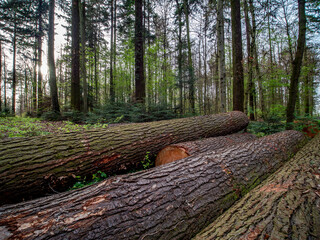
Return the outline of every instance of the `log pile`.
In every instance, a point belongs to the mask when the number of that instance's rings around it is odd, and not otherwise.
[[[248,124],[247,116],[242,112],[234,112],[212,115],[137,124],[122,125],[106,129],[102,129],[56,135],[41,136],[24,139],[13,139],[2,141],[0,147],[0,204],[14,203],[66,190],[76,182],[76,176],[91,176],[99,170],[111,175],[136,167],[140,164],[147,152],[151,154],[157,154],[159,150],[168,145],[185,141],[190,141],[209,137],[225,135],[239,131],[245,128]]]
[[[188,157],[184,159],[145,171],[126,175],[113,177],[93,186],[32,201],[15,205],[11,205],[0,208],[0,239],[129,239],[189,239],[234,203],[240,197],[272,173],[297,151],[298,147],[304,140],[303,134],[295,131],[287,131],[244,143],[238,144],[222,149]],[[293,166],[292,171],[293,177],[298,176],[298,170]],[[302,205],[309,206],[306,198]],[[316,194],[312,192],[313,200],[316,200]],[[305,161],[308,152],[303,152],[304,156]],[[286,185],[281,185],[280,189],[285,188]],[[271,189],[275,187],[269,186],[265,189]],[[288,181],[283,183],[291,185]],[[310,192],[315,189],[309,188]]]
[[[233,240],[244,239],[315,239],[320,239],[320,136],[319,134],[305,146],[288,162],[279,170],[260,186],[256,188],[212,223],[193,239],[201,240],[204,239],[228,239]]]

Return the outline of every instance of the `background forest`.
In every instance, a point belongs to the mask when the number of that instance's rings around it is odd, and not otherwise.
[[[295,116],[311,116],[318,113],[319,55],[320,37],[319,33],[320,3],[315,0],[302,1],[284,0],[243,0],[239,6],[241,18],[232,20],[232,9],[237,1],[215,0],[162,0],[158,1],[144,0],[63,0],[1,0],[0,11],[0,107],[2,115],[16,115],[42,116],[47,119],[57,119],[57,113],[61,112],[62,116],[74,120],[90,119],[95,122],[146,121],[192,115],[201,115],[242,109],[252,120],[285,119],[289,98],[290,80],[293,74],[293,63],[297,56],[300,18],[299,22],[298,5],[302,2],[305,7],[306,21],[306,38],[298,84],[295,91],[297,95],[294,108]],[[238,42],[242,51],[240,58],[233,55],[232,37],[238,29]],[[243,66],[243,78],[236,81],[238,74],[234,75],[234,61]],[[243,97],[243,109],[234,106]],[[233,24],[240,24],[240,27],[233,28]]]

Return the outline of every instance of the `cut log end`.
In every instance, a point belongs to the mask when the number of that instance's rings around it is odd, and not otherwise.
[[[176,161],[187,157],[190,156],[187,149],[179,146],[168,146],[161,150],[157,156],[155,163],[155,166],[158,166]]]

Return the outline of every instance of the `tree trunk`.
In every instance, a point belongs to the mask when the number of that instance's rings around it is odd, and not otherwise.
[[[1,93],[2,89],[1,90],[2,78],[2,50],[1,39],[0,41],[0,113],[2,110],[2,97]]]
[[[142,10],[143,6],[142,0],[136,0],[135,3],[135,102],[144,104],[145,102],[146,92],[145,88],[144,67],[144,49],[143,42],[144,44],[143,35],[143,12]]]
[[[245,239],[320,239],[320,177],[319,167],[320,163],[320,151],[319,147],[320,141],[320,134],[311,141],[296,154],[293,159],[288,162],[284,166],[261,185],[253,190],[235,205],[218,218],[198,235],[195,239],[228,239],[232,240]]]
[[[0,208],[0,226],[2,239],[18,238],[31,239],[118,239],[190,239],[202,228],[233,204],[239,197],[262,180],[277,168],[294,153],[304,138],[302,133],[295,131],[288,131],[261,138],[252,142],[239,144],[217,152],[209,152],[146,171],[125,175],[113,177],[93,186],[21,204]]]
[[[12,82],[12,114],[15,115],[15,111],[16,97],[16,51],[16,37],[17,27],[16,20],[16,16],[15,14],[14,24],[14,28],[13,39],[12,44],[13,42],[13,59]]]
[[[82,0],[80,4],[80,26],[81,46],[81,73],[83,88],[83,112],[86,113],[88,112],[88,88],[87,79],[86,60],[86,1]]]
[[[110,23],[111,27],[110,30],[111,34],[110,41],[110,89],[110,100],[113,104],[115,101],[115,92],[114,75],[113,71],[114,61],[113,63],[114,57],[113,59],[114,49],[113,51],[114,43],[113,44],[114,38],[113,36],[114,32],[114,0],[111,0],[111,16]]]
[[[194,155],[210,151],[212,151],[242,142],[247,142],[256,139],[255,135],[246,133],[241,133],[239,134],[234,134],[225,136],[209,138],[181,143],[170,145],[162,149],[158,154],[155,162],[155,166],[157,166],[169,163],[178,160]]]
[[[248,5],[247,1],[245,0],[244,3],[245,20],[246,26],[247,47],[247,51],[248,59],[247,58],[248,65],[248,76],[247,89],[246,94],[245,109],[248,109],[245,113],[249,112],[250,120],[254,121],[255,117],[254,116],[254,95],[255,89],[253,81],[253,62],[254,48],[254,44],[252,40],[253,36],[252,28],[250,23]],[[248,107],[249,104],[249,109]]]
[[[289,98],[287,106],[287,123],[292,123],[294,118],[294,114],[295,106],[297,100],[298,88],[300,74],[304,51],[306,39],[306,23],[305,4],[305,0],[298,0],[299,20],[299,33],[297,46],[297,50],[295,56],[295,58],[292,65],[292,72],[290,82],[289,94]],[[291,128],[293,126],[288,125],[288,128]]]
[[[242,53],[242,48],[241,25],[240,2],[240,0],[232,0],[231,3],[232,28],[232,42],[233,64],[233,110],[244,111],[244,84],[243,67],[242,62],[243,58]]]
[[[50,0],[49,11],[49,21],[48,42],[48,61],[50,77],[49,79],[50,87],[51,98],[52,110],[53,112],[60,113],[60,108],[58,100],[58,93],[56,79],[56,71],[54,55],[54,31],[55,33],[54,26],[54,20],[55,4],[55,0]]]
[[[80,58],[79,41],[79,0],[72,0],[72,51],[71,76],[71,103],[72,109],[76,111],[80,111],[80,84],[79,63]]]
[[[225,59],[224,30],[224,21],[223,6],[224,0],[218,0],[217,7],[217,44],[218,54],[219,72],[220,92],[220,111],[222,112],[226,112],[226,80],[225,63]]]
[[[38,13],[38,34],[37,38],[38,44],[37,42],[38,58],[38,81],[37,85],[38,97],[38,109],[37,113],[40,114],[44,113],[43,112],[43,101],[42,82],[43,82],[41,66],[42,68],[42,37],[43,33],[42,18],[42,6],[43,8],[42,0],[39,0]]]
[[[130,124],[104,129],[87,131],[80,133],[73,133],[21,139],[11,139],[2,142],[0,148],[0,202],[4,203],[15,202],[32,197],[41,196],[45,193],[53,193],[52,189],[59,191],[65,190],[73,184],[76,176],[90,176],[99,170],[111,175],[139,165],[147,153],[155,154],[164,147],[170,144],[202,138],[224,135],[239,131],[247,126],[248,120],[242,112],[232,112],[223,114],[163,121],[137,124]]]
[[[189,81],[189,99],[191,110],[192,113],[195,114],[195,86],[194,88],[195,80],[194,71],[192,58],[191,45],[189,19],[189,0],[184,0],[183,3],[183,5],[185,16],[187,36],[188,59],[188,71],[189,77],[188,75]]]
[[[183,62],[182,50],[183,45],[182,38],[182,10],[180,4],[178,0],[176,0],[177,9],[178,19],[178,76],[179,94],[179,101],[180,115],[184,114],[183,113],[184,108],[183,105],[183,88],[182,69],[182,60]]]

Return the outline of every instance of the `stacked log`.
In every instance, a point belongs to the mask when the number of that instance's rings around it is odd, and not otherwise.
[[[248,125],[248,118],[243,112],[234,112],[212,115],[137,124],[127,124],[105,129],[99,129],[55,135],[18,139],[10,139],[1,142],[0,149],[0,204],[13,203],[42,196],[66,190],[76,182],[76,176],[91,176],[99,170],[111,175],[122,173],[128,169],[136,168],[144,158],[147,152],[154,155],[165,146],[175,143],[228,134],[240,131]]]
[[[304,140],[303,134],[295,131],[287,131],[252,141],[231,146],[227,148],[188,157],[184,159],[145,171],[121,176],[116,176],[89,187],[15,205],[11,205],[0,208],[0,239],[145,239],[189,239],[229,207],[246,192],[259,183],[279,167],[291,156],[297,151],[298,147]]]
[[[170,145],[162,149],[158,154],[155,162],[155,166],[159,166],[165,164],[178,160],[185,158],[189,156],[206,152],[213,151],[218,149],[227,147],[233,144],[246,142],[257,139],[255,135],[247,133],[238,133],[236,134],[232,134],[225,136],[209,138],[193,141],[186,142],[175,144]]]
[[[236,204],[213,222],[193,239],[199,240],[208,239],[228,239],[232,240],[257,239],[306,239],[315,240],[320,239],[320,136],[319,134],[305,146],[288,162],[261,185],[252,191]]]

